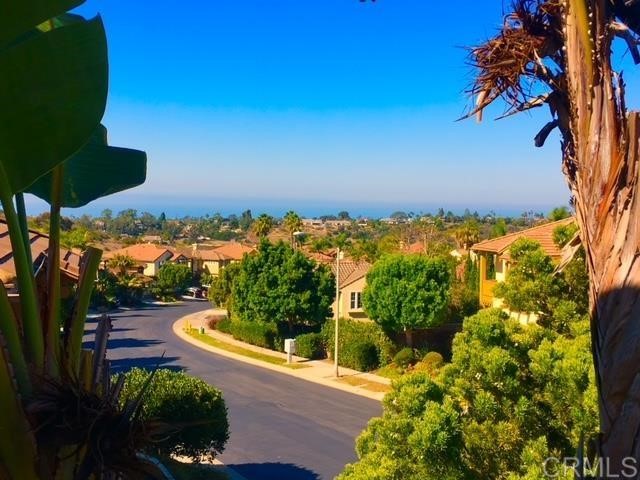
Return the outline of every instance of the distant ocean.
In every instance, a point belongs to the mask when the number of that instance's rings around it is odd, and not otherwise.
[[[76,209],[64,209],[63,214],[69,216],[79,216],[83,214],[98,215],[105,209],[111,209],[114,215],[125,209],[136,209],[138,213],[147,212],[157,215],[164,212],[168,218],[182,218],[186,216],[196,217],[218,213],[224,216],[231,214],[238,215],[247,209],[251,210],[254,216],[264,213],[280,217],[289,210],[293,210],[304,217],[316,217],[324,215],[334,215],[343,210],[348,212],[353,217],[384,218],[397,211],[416,214],[436,213],[440,207],[446,212],[450,210],[457,215],[462,215],[467,208],[472,214],[475,210],[482,216],[494,211],[497,216],[519,216],[526,211],[541,212],[546,213],[559,205],[542,203],[535,205],[528,205],[516,203],[509,205],[488,205],[480,200],[475,204],[464,205],[447,203],[438,204],[426,202],[422,203],[411,201],[405,203],[377,201],[366,202],[360,201],[349,201],[294,199],[221,198],[156,196],[127,194],[123,193],[100,199],[84,207]],[[37,198],[28,196],[26,200],[28,213],[34,215],[48,210],[48,206]]]

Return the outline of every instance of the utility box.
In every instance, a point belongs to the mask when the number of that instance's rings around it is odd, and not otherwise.
[[[296,340],[294,339],[289,338],[284,340],[284,349],[285,353],[290,354],[296,354],[297,352],[297,347]]]

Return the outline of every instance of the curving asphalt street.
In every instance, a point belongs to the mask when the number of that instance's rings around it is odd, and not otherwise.
[[[379,402],[209,353],[187,344],[172,333],[172,323],[182,316],[206,309],[208,305],[198,300],[171,306],[155,306],[112,314],[114,329],[110,337],[108,354],[114,371],[123,371],[135,366],[152,368],[158,365],[165,368],[184,369],[222,390],[229,412],[231,435],[225,452],[219,457],[222,462],[249,480],[302,480],[331,479],[343,469],[344,465],[355,460],[354,441],[370,419],[381,414],[381,406]],[[88,323],[86,340],[90,342],[95,324]]]

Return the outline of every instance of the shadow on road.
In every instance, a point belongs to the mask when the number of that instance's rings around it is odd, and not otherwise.
[[[180,365],[167,365],[180,359],[179,357],[153,356],[154,357],[132,358],[128,358],[114,359],[110,360],[111,369],[113,373],[117,373],[127,371],[135,367],[151,370],[158,368],[164,368],[176,371],[186,370]]]
[[[248,463],[246,464],[228,464],[227,466],[239,474],[250,480],[320,480],[319,475],[312,471],[305,468],[293,464],[277,463]]]
[[[145,340],[130,338],[121,338],[117,339],[109,339],[108,344],[108,350],[110,351],[115,350],[121,348],[143,348],[152,346],[164,343],[163,341],[157,340]],[[88,341],[83,343],[83,348],[93,349],[94,345],[94,341]]]

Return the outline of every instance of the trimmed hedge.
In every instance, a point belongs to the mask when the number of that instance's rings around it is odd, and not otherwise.
[[[326,358],[326,352],[323,337],[321,333],[306,333],[308,334],[303,334],[296,337],[297,349],[297,355],[310,359],[321,359]]]
[[[235,339],[254,345],[274,350],[283,351],[283,340],[278,331],[277,325],[270,323],[236,320],[230,321],[230,332]]]
[[[176,428],[175,432],[155,444],[156,452],[162,455],[183,455],[199,461],[202,457],[212,460],[215,455],[222,453],[229,436],[229,426],[226,407],[221,391],[196,378],[181,372],[177,372],[166,369],[158,369],[143,398],[141,414],[143,419],[156,420]],[[134,368],[126,374],[121,397],[122,404],[128,400],[135,399],[142,389],[151,372],[138,368]]]
[[[223,333],[232,334],[232,323],[233,323],[231,319],[227,317],[226,317],[215,324],[215,329]]]
[[[346,367],[362,371],[369,371],[390,363],[395,352],[395,346],[378,325],[371,322],[362,322],[345,319],[341,319],[339,325],[339,364]],[[334,329],[335,321],[329,320],[323,325],[322,333],[328,354],[333,358],[334,346]],[[376,362],[372,361],[374,348],[376,353]]]
[[[214,330],[220,330],[219,325],[221,322],[225,321],[228,317],[225,315],[211,315],[206,318],[208,328]]]

